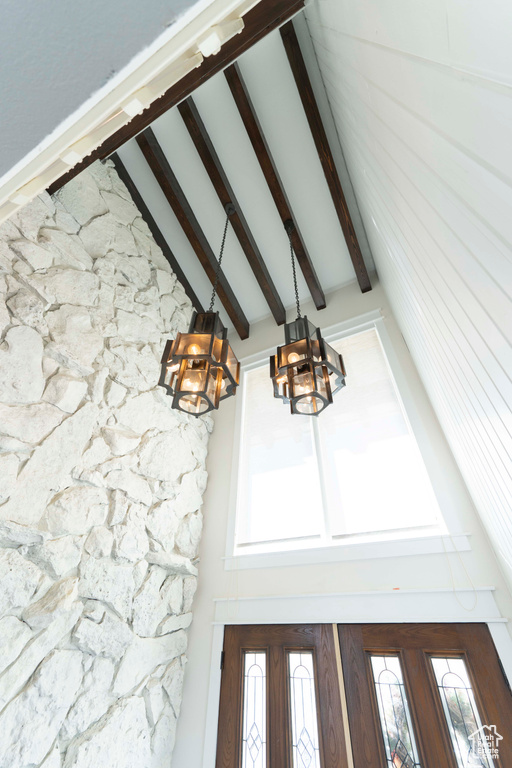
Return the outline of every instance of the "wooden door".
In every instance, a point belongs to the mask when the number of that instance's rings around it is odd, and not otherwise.
[[[294,750],[298,750],[304,757],[304,763],[312,768],[347,768],[346,748],[343,729],[339,682],[332,625],[267,625],[257,626],[225,627],[224,654],[220,701],[216,768],[290,768],[298,763]],[[307,685],[310,695],[307,705],[315,711],[316,726],[306,728],[296,713],[294,686],[297,681],[293,671],[298,662],[307,660],[311,671],[298,681]],[[249,722],[246,716],[251,708]],[[252,711],[258,709],[256,718]]]
[[[512,698],[487,626],[483,624],[371,624],[367,625],[338,625],[354,764],[354,768],[471,768],[478,766],[485,768],[507,768],[512,765]]]

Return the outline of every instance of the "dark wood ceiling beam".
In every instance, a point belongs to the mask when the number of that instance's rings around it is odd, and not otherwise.
[[[235,209],[229,216],[231,224],[277,324],[281,326],[286,320],[286,311],[240,206],[196,106],[191,97],[179,105],[178,109],[222,205],[226,211],[227,205],[232,205]]]
[[[289,235],[299,264],[314,302],[317,309],[323,309],[326,305],[325,296],[295,219],[268,145],[260,125],[239,68],[236,63],[226,69],[224,73],[241,117],[283,224],[291,220],[295,226]]]
[[[261,0],[243,16],[244,26],[242,31],[224,44],[219,53],[205,58],[201,65],[181,79],[156,100],[145,110],[103,142],[101,146],[95,150],[62,176],[48,188],[48,193],[53,194],[65,184],[98,159],[104,159],[121,146],[149,126],[154,120],[187,97],[198,87],[212,76],[221,71],[262,38],[299,12],[304,6],[304,0]]]
[[[114,153],[111,157],[117,172],[120,178],[126,186],[143,219],[148,226],[155,241],[162,251],[170,266],[191,302],[194,308],[199,312],[204,312],[204,308],[195,293],[183,272],[168,244],[166,239],[162,233],[118,154]]]
[[[361,291],[366,292],[371,290],[371,284],[358,241],[331,150],[325,131],[306,67],[292,21],[288,21],[280,30],[285,49],[316,147],[319,157],[345,239]]]
[[[205,236],[181,187],[171,167],[152,130],[149,128],[137,137],[137,143],[185,233],[211,283],[215,283],[217,264],[217,259]],[[235,327],[241,339],[249,337],[249,323],[242,310],[239,303],[224,274],[221,269],[219,276],[217,291],[219,298]]]

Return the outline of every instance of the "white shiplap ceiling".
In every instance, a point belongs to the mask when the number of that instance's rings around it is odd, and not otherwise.
[[[243,55],[238,62],[255,110],[323,290],[326,294],[355,279],[353,267],[283,45],[279,31],[274,31]],[[284,305],[287,309],[294,304],[288,239],[223,73],[219,73],[193,92],[194,101]],[[225,218],[225,213],[177,108],[174,107],[155,121],[151,127],[214,252],[218,256]],[[198,259],[136,142],[134,138],[117,151],[197,296],[206,307],[209,303],[211,285]],[[269,308],[233,230],[229,227],[222,269],[250,323],[269,315]],[[307,300],[310,295],[304,278],[298,269],[300,300]],[[232,325],[218,300],[216,305],[226,326]],[[338,161],[341,154],[338,144],[330,148]],[[307,59],[307,49],[304,53],[309,68],[317,64]],[[373,268],[366,253],[368,270]]]

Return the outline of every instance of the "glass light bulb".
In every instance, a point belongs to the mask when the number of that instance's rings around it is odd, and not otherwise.
[[[192,344],[187,348],[187,353],[193,355],[198,355],[200,352],[200,347],[196,344]]]
[[[300,357],[297,353],[293,352],[294,353],[289,354],[288,358],[288,362],[291,363],[295,363],[299,361]]]

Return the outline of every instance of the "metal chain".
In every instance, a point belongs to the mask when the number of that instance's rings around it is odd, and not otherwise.
[[[301,318],[300,302],[299,297],[297,282],[296,268],[295,263],[295,256],[292,242],[290,233],[289,235],[292,269],[294,285],[296,306],[297,308],[297,319]]]
[[[217,265],[216,272],[211,299],[210,305],[208,311],[212,313],[219,280],[221,266],[227,233],[228,226],[229,222],[229,213],[226,217],[226,219],[221,245],[220,252]]]

